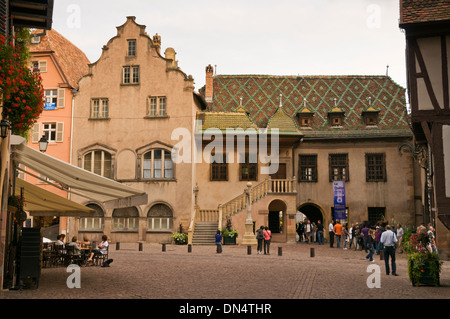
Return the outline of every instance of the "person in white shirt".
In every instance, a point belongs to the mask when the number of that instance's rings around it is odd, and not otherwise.
[[[329,234],[330,244],[330,248],[333,248],[334,240],[334,221],[332,220],[329,225]]]
[[[103,234],[101,243],[99,244],[97,249],[92,250],[91,254],[89,258],[86,262],[86,264],[92,264],[92,260],[94,256],[101,254],[105,254],[107,253],[109,244],[107,240],[107,236]]]
[[[391,226],[387,224],[386,229],[387,230],[383,232],[381,236],[380,242],[384,245],[384,257],[385,263],[386,275],[389,275],[390,271],[389,266],[389,256],[391,257],[392,271],[392,275],[395,276],[399,276],[396,272],[395,253],[395,246],[398,241],[396,236],[394,232],[391,230]]]

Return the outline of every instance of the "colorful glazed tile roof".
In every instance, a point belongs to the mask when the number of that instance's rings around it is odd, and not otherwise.
[[[450,20],[450,0],[400,0],[400,25],[414,23],[428,22],[432,22]]]
[[[238,104],[249,114],[251,121],[261,128],[266,127],[272,117],[278,111],[281,97],[283,111],[296,122],[298,113],[307,110],[314,113],[311,125],[311,130],[302,131],[307,137],[349,137],[382,136],[411,136],[406,109],[405,89],[394,82],[390,77],[384,76],[280,76],[258,75],[215,75],[213,83],[213,101],[208,104],[208,110],[213,113],[222,112],[233,112]],[[379,111],[379,121],[376,127],[367,128],[364,122],[362,113],[370,106]],[[328,114],[338,107],[344,114],[342,126],[338,129],[330,125]]]

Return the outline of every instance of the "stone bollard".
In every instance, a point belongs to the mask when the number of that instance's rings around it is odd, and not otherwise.
[[[384,251],[382,250],[380,250],[380,260],[384,260]]]
[[[315,257],[315,249],[314,248],[310,248],[310,257]]]
[[[278,256],[282,256],[282,247],[278,247]]]
[[[247,254],[250,255],[251,255],[251,250],[252,250],[250,245],[248,246],[247,247]]]
[[[139,251],[143,251],[143,243],[139,243]]]
[[[166,245],[164,242],[162,245],[162,252],[165,252],[166,250]]]
[[[190,244],[188,244],[188,253],[191,253],[192,251],[192,245]]]
[[[116,250],[120,250],[120,242],[117,242],[116,245]]]

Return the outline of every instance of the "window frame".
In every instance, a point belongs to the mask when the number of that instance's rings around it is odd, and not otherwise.
[[[168,117],[167,112],[167,96],[163,95],[151,95],[153,96],[148,96],[147,101],[147,106],[146,117],[149,118],[163,118]]]
[[[318,182],[318,170],[317,161],[318,157],[317,154],[299,154],[298,163],[298,181],[301,182]],[[311,169],[311,170],[310,174],[303,174],[303,172],[302,168],[307,169]],[[312,178],[307,178],[307,177],[311,177]],[[303,162],[302,160],[303,157]]]
[[[163,148],[153,148],[148,150],[142,154],[142,162],[141,175],[143,180],[175,180],[175,166],[171,156],[171,151]],[[155,158],[155,152],[160,150],[161,154],[161,158]],[[155,177],[155,172],[156,170],[160,171],[161,177]],[[171,165],[170,169],[166,168],[167,163],[170,159]],[[154,163],[157,163],[160,162],[160,167],[156,167]],[[150,177],[146,177],[146,172],[150,173]],[[170,172],[171,172],[167,178],[166,172]],[[147,154],[150,154],[150,158],[146,158]]]
[[[334,154],[329,154],[329,180],[330,182],[337,181],[343,181],[348,182],[349,180],[349,158],[347,153],[332,153]],[[338,162],[341,160],[345,160],[345,163],[341,162]],[[336,168],[338,170],[337,175],[335,172]]]
[[[137,43],[136,39],[128,39],[127,42],[127,56],[133,57],[137,56]],[[133,43],[134,45],[134,47],[130,47]]]
[[[90,119],[109,119],[109,99],[107,98],[92,98],[91,101],[91,106]],[[106,108],[106,113],[105,111]]]
[[[210,181],[228,181],[228,167],[227,156],[226,152],[221,154],[212,154],[210,164]],[[222,158],[222,162],[219,162],[213,161],[213,156],[221,156]]]
[[[136,85],[140,84],[140,66],[138,65],[124,65],[122,71],[122,85]]]
[[[386,153],[365,153],[366,173],[366,182],[387,182],[386,163]],[[379,158],[375,158],[371,159],[371,157],[381,157]]]
[[[173,210],[170,206],[165,203],[161,202],[162,203],[156,203],[150,207],[147,213],[147,221],[146,219],[147,227],[147,232],[172,232],[173,228],[174,216]],[[159,216],[157,212],[153,215],[151,215],[152,209],[153,209],[157,206],[165,206],[167,209],[167,216]],[[163,220],[166,224],[166,228],[162,228]],[[156,223],[160,226],[159,228],[155,228]]]
[[[244,160],[243,164],[240,160],[239,167],[239,180],[242,181],[258,181],[258,163],[249,163],[250,159],[250,154],[249,152],[245,152],[244,156]],[[247,177],[243,176],[245,170],[248,170]],[[252,173],[256,174],[254,175],[256,176],[252,176]],[[241,157],[244,154],[240,154]],[[257,159],[257,154],[256,157]]]
[[[91,172],[98,175],[105,177],[105,178],[114,179],[113,158],[113,154],[105,150],[101,149],[92,149],[84,153],[81,159],[82,168]],[[95,163],[96,159],[95,154],[100,151],[101,157],[101,161],[100,174],[98,174],[95,170]],[[110,172],[109,176],[105,175],[105,154],[108,154],[110,157],[110,163],[109,172]],[[90,154],[91,154],[90,164],[90,168],[89,171],[86,167],[87,160],[86,157]]]

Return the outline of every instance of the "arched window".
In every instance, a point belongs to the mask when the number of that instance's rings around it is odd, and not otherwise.
[[[86,170],[94,173],[108,178],[112,178],[112,158],[111,154],[105,151],[101,150],[95,150],[87,153],[83,156],[83,162],[82,160],[83,168]]]
[[[113,220],[113,230],[134,231],[138,231],[139,215],[138,211],[136,207],[129,207],[125,208],[114,209],[112,214]]]
[[[163,204],[154,204],[150,209],[147,216],[147,227],[149,231],[172,231],[173,223],[173,213],[171,209],[167,205]]]
[[[89,205],[85,205],[90,208],[95,210],[95,211],[92,215],[92,217],[84,217],[80,218],[80,230],[85,231],[98,231],[103,230],[104,224],[104,213],[102,209],[102,208],[95,204],[87,204]]]
[[[163,149],[152,149],[144,154],[143,159],[143,168],[142,175],[144,179],[174,179],[173,168],[173,164],[171,156],[171,152]]]

